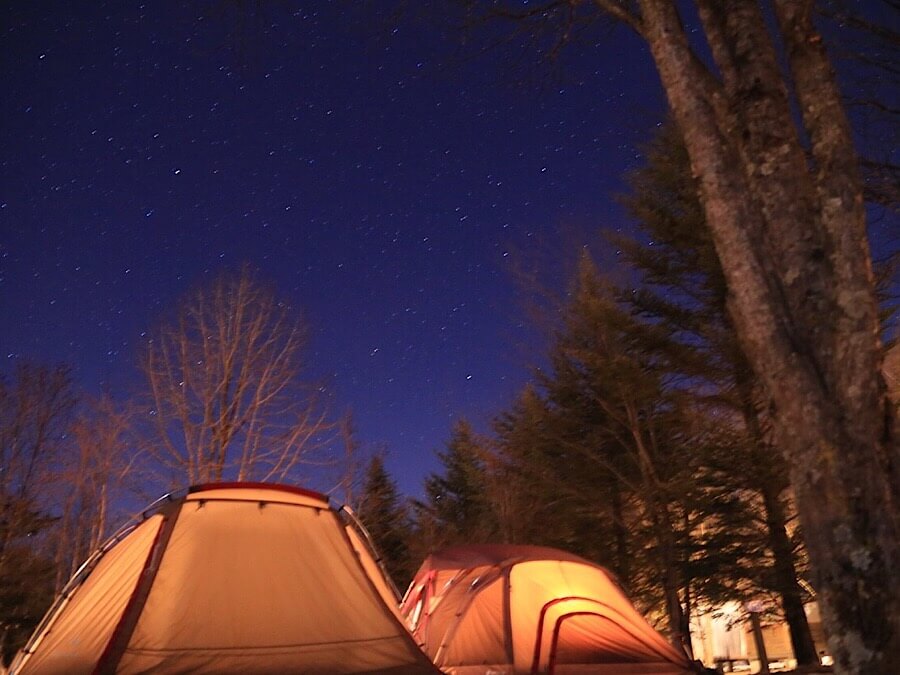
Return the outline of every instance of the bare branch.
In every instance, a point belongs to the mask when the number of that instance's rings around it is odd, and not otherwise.
[[[143,361],[150,399],[155,413],[154,437],[157,442],[153,455],[159,463],[191,483],[232,479],[247,480],[287,479],[299,466],[314,459],[312,453],[323,448],[320,438],[325,438],[333,427],[311,384],[302,380],[302,350],[305,331],[268,288],[259,283],[246,268],[239,275],[221,277],[208,287],[198,289],[184,300],[175,322],[163,326],[147,347]]]

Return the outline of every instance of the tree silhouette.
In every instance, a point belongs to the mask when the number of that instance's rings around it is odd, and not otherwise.
[[[409,549],[411,530],[410,517],[405,504],[386,469],[381,454],[376,454],[370,460],[366,468],[362,488],[357,507],[357,513],[371,536],[389,574],[401,590],[409,583],[415,571]]]
[[[260,283],[245,266],[238,275],[222,275],[208,286],[198,288],[183,299],[174,318],[163,324],[148,342],[141,358],[146,384],[152,440],[147,449],[173,480],[192,484],[228,480],[284,480],[313,455],[333,429],[319,401],[316,388],[302,378],[304,327],[266,285]]]

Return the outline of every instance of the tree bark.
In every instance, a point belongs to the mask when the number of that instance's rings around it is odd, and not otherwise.
[[[817,665],[819,660],[805,611],[794,562],[793,548],[785,527],[786,517],[783,504],[777,488],[764,486],[762,493],[766,514],[766,524],[768,536],[768,544],[773,556],[773,569],[776,589],[780,597],[785,620],[788,625],[794,656],[799,665]]]
[[[787,455],[830,647],[839,673],[889,673],[900,663],[900,470],[893,416],[880,375],[881,350],[875,293],[871,278],[860,181],[844,165],[853,156],[847,129],[830,104],[831,73],[814,48],[819,39],[808,20],[810,2],[776,2],[806,127],[813,146],[814,171],[809,171],[802,141],[792,119],[785,85],[758,3],[745,0],[700,3],[707,11],[707,36],[725,85],[711,93],[697,84],[701,79],[675,4],[665,0],[640,0],[642,27],[699,182],[706,217],[729,288],[729,308],[745,353],[774,403],[773,417],[778,444]],[[819,95],[827,111],[816,108]]]
[[[805,611],[795,565],[795,551],[786,530],[787,518],[782,496],[789,485],[784,468],[779,461],[773,468],[766,461],[768,455],[775,461],[775,450],[766,441],[754,396],[754,384],[749,368],[741,354],[735,354],[735,381],[745,426],[755,449],[753,456],[760,466],[760,471],[750,478],[750,486],[762,496],[768,547],[773,557],[774,590],[779,594],[785,619],[788,627],[794,655],[799,665],[815,665],[820,662]]]
[[[624,405],[625,415],[631,436],[633,440],[643,487],[643,501],[653,527],[655,538],[655,546],[663,573],[663,583],[669,627],[672,641],[681,649],[691,651],[690,625],[686,619],[679,592],[682,588],[675,537],[675,529],[665,493],[665,488],[659,478],[654,463],[654,453],[651,449],[652,439],[647,442],[641,424],[641,416],[634,405],[626,400]]]
[[[631,584],[631,572],[630,555],[628,543],[629,536],[625,521],[625,517],[621,490],[617,483],[613,481],[610,488],[614,538],[616,549],[616,557],[617,571],[620,578],[627,584]]]

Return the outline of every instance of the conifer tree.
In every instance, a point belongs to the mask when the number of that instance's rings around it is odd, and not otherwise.
[[[489,482],[485,461],[486,452],[467,421],[461,420],[455,424],[445,450],[437,454],[443,466],[443,474],[430,474],[425,481],[426,502],[418,502],[416,506],[418,525],[423,534],[428,533],[431,548],[460,543],[477,543],[491,541],[498,529],[489,494]]]
[[[900,458],[895,409],[889,399],[882,372],[883,350],[876,283],[868,241],[863,177],[850,123],[816,19],[814,0],[746,0],[679,2],[668,0],[621,0],[517,2],[470,0],[464,4],[468,16],[514,21],[515,44],[536,45],[555,56],[568,41],[590,47],[602,41],[580,38],[597,19],[612,18],[629,26],[648,48],[698,180],[705,221],[729,288],[728,309],[744,355],[775,405],[770,409],[771,430],[787,461],[831,651],[840,673],[893,673],[900,658]]]
[[[499,526],[508,542],[552,546],[575,552],[615,570],[625,586],[630,583],[629,564],[630,558],[621,491],[610,467],[605,464],[589,437],[598,425],[587,410],[577,411],[560,404],[551,404],[534,385],[527,385],[510,409],[494,419],[494,459],[491,470],[494,481],[507,497],[508,508],[498,510]]]
[[[650,577],[660,580],[669,630],[674,639],[688,644],[688,587],[681,568],[682,554],[680,540],[684,535],[678,504],[689,493],[690,456],[684,457],[678,443],[677,410],[664,391],[661,369],[637,343],[638,327],[614,301],[609,288],[603,285],[589,257],[583,256],[571,302],[565,310],[563,331],[554,348],[552,358],[558,378],[546,384],[552,401],[572,407],[571,398],[597,418],[605,442],[591,444],[603,453],[599,459],[614,472],[621,486],[627,486],[637,506],[642,531],[648,538],[632,550],[636,555],[646,554],[644,570],[652,570]]]
[[[736,425],[739,438],[729,442],[727,458],[709,457],[709,469],[723,487],[728,486],[734,492],[742,491],[758,504],[761,537],[768,561],[764,568],[753,574],[759,585],[777,593],[790,633],[795,656],[800,664],[814,664],[819,662],[803,606],[806,594],[799,582],[797,550],[786,531],[791,512],[787,499],[788,469],[782,453],[772,445],[764,411],[769,405],[741,350],[727,311],[727,290],[725,278],[713,246],[686,151],[676,129],[669,124],[648,147],[646,164],[630,176],[630,192],[624,201],[642,231],[644,241],[617,239],[625,258],[641,276],[641,289],[625,295],[638,313],[663,328],[672,339],[661,347],[670,354],[677,349],[681,352],[674,365],[698,392],[695,399],[727,424]]]
[[[408,510],[386,468],[382,456],[376,453],[370,460],[365,472],[362,494],[357,505],[357,513],[371,536],[384,565],[391,577],[401,590],[411,578],[414,571],[409,549],[411,530]]]
[[[589,258],[584,256],[549,357],[550,367],[538,376],[539,392],[527,389],[511,411],[497,419],[498,453],[531,501],[529,512],[551,513],[550,528],[537,543],[560,544],[615,569],[631,594],[647,609],[660,608],[673,637],[687,646],[689,619],[698,601],[720,601],[735,593],[729,582],[739,576],[729,566],[749,556],[741,547],[750,517],[743,505],[728,501],[722,490],[716,490],[702,469],[701,459],[720,443],[702,414],[676,385],[672,363],[680,347],[669,344],[664,328],[636,320],[614,297],[612,289],[602,281]],[[710,573],[721,567],[727,574]]]

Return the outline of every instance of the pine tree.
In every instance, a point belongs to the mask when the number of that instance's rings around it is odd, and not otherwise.
[[[641,274],[642,289],[625,295],[639,314],[663,328],[670,337],[667,353],[679,347],[682,355],[674,364],[698,393],[695,400],[722,419],[740,427],[735,433],[743,437],[729,442],[728,456],[721,462],[711,457],[710,469],[724,488],[742,492],[758,504],[768,565],[755,574],[757,590],[762,586],[778,594],[790,632],[795,655],[800,664],[816,664],[818,659],[803,606],[806,594],[798,580],[799,559],[785,527],[791,514],[787,500],[788,468],[781,452],[772,445],[765,412],[769,405],[741,350],[727,311],[727,286],[712,243],[684,145],[674,127],[667,125],[647,148],[645,165],[629,176],[630,191],[624,202],[642,230],[644,241],[617,239],[626,260]]]
[[[510,412],[501,416],[496,423],[498,454],[529,500],[529,511],[550,515],[546,534],[525,531],[541,543],[560,544],[613,568],[640,604],[649,609],[660,609],[673,636],[687,644],[689,618],[698,601],[720,601],[734,593],[731,580],[739,577],[731,568],[722,576],[710,572],[749,557],[742,547],[750,515],[743,504],[728,500],[711,483],[701,464],[705,456],[720,444],[702,410],[691,404],[674,374],[675,357],[686,350],[668,340],[665,328],[638,320],[616,301],[612,288],[602,280],[587,255],[582,261],[549,356],[550,367],[537,376],[539,391],[527,390]]]
[[[575,390],[583,407],[599,418],[599,431],[605,439],[595,445],[623,488],[629,486],[646,539],[633,549],[636,555],[646,554],[643,570],[652,570],[651,578],[660,580],[669,630],[674,639],[688,643],[687,584],[680,566],[683,544],[678,540],[691,533],[684,533],[678,505],[690,491],[691,459],[678,442],[678,410],[664,390],[663,371],[638,342],[652,327],[641,329],[613,300],[611,289],[603,284],[589,257],[583,255],[570,305],[564,310],[565,324],[551,357],[557,372],[563,376],[548,384],[550,398],[559,404]],[[637,587],[638,575],[633,573],[632,587]]]
[[[486,453],[468,422],[462,419],[455,424],[445,450],[437,454],[443,466],[443,474],[430,474],[425,481],[426,502],[416,504],[420,531],[427,534],[432,548],[460,543],[479,543],[493,540],[498,528],[489,493],[490,482],[487,474],[485,460]]]
[[[386,469],[381,454],[376,454],[371,459],[366,469],[362,491],[357,507],[357,514],[370,534],[385,567],[391,577],[401,590],[412,577],[414,571],[409,549],[411,529],[408,511],[395,485]]]
[[[505,508],[498,509],[499,526],[506,540],[515,543],[552,546],[575,552],[615,570],[625,585],[630,582],[629,565],[630,557],[621,496],[615,476],[598,455],[595,442],[590,440],[590,430],[598,428],[589,411],[556,403],[552,404],[532,385],[527,385],[510,409],[497,416],[494,423],[495,447],[491,471],[494,482],[503,489]],[[572,403],[577,404],[578,398],[573,396]]]

